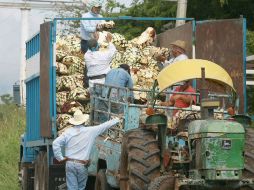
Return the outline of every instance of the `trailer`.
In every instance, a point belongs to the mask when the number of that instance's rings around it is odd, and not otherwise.
[[[52,21],[41,24],[39,32],[26,42],[26,62],[27,66],[26,77],[26,92],[27,96],[26,115],[26,130],[24,134],[21,138],[20,147],[20,159],[19,166],[22,178],[22,189],[65,189],[65,166],[57,162],[54,158],[52,148],[52,142],[57,137],[56,114],[56,53],[56,44],[57,26],[60,21],[71,21],[69,20],[79,21],[85,18],[57,18]],[[246,53],[246,23],[245,19],[239,19],[208,21],[197,22],[193,19],[187,17],[185,20],[190,22],[178,27],[164,32],[158,36],[157,45],[163,47],[169,47],[170,42],[180,39],[186,41],[188,45],[187,50],[188,56],[192,58],[200,58],[210,60],[219,64],[230,74],[236,86],[236,90],[239,95],[239,113],[245,113],[247,104],[246,95],[246,63],[245,59]],[[115,142],[100,136],[96,140],[91,157],[91,164],[89,168],[89,180],[92,187],[96,177],[101,183],[106,177],[108,185],[115,188],[119,188],[119,180],[125,180],[120,177],[120,166],[121,142]],[[135,105],[129,106],[128,102],[121,102],[125,109],[124,115],[125,119],[124,128],[121,132],[125,133],[129,130],[134,129],[139,127],[140,109],[145,107],[142,105]],[[103,20],[121,20],[152,21],[162,20],[166,21],[177,20],[174,18],[147,18],[125,17],[117,18],[103,18]],[[217,86],[213,84],[209,84],[209,88],[217,90]],[[200,84],[198,80],[192,84],[198,88]],[[92,123],[97,124],[93,118]],[[129,93],[127,89],[126,96]],[[88,189],[94,188],[89,186]],[[144,91],[149,92],[149,89]]]

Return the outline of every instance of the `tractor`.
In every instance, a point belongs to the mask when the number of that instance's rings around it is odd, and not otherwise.
[[[231,102],[235,100],[235,89],[231,78],[227,72],[220,66],[210,61],[193,59],[175,63],[163,69],[158,76],[153,89],[150,95],[150,99],[147,110],[147,116],[143,125],[138,128],[127,131],[123,137],[121,149],[120,168],[120,190],[167,190],[210,189],[252,189],[254,182],[254,130],[251,126],[251,120],[248,116],[242,115],[237,115],[229,116],[224,110],[219,112],[223,115],[219,119],[215,117],[219,107],[226,106],[225,97],[228,97]],[[184,108],[168,107],[163,109],[176,109],[189,113],[177,123],[177,127],[173,129],[169,127],[171,118],[161,111],[163,107],[156,105],[156,101],[165,90],[170,88],[173,84],[192,79],[199,89],[200,95],[199,100],[200,110],[187,110],[190,108]],[[208,81],[225,86],[225,89],[230,89],[230,94],[212,93],[207,85]],[[180,72],[181,70],[181,74],[175,75]]]

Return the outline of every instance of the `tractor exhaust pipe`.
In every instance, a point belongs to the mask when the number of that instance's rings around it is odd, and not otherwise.
[[[219,100],[215,99],[209,99],[208,94],[208,89],[205,78],[205,68],[201,68],[201,86],[200,93],[201,111],[201,119],[203,120],[207,119],[211,118],[210,119],[214,118],[214,109],[220,106],[220,104]]]

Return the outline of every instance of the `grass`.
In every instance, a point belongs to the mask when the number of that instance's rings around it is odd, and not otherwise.
[[[20,134],[24,133],[25,125],[25,112],[23,108],[19,108],[15,105],[0,105],[0,190],[14,190],[19,189],[18,178],[18,168],[19,154],[19,150]]]

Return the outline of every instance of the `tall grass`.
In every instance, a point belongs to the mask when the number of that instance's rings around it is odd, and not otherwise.
[[[23,108],[19,108],[15,105],[0,105],[0,190],[14,190],[19,189],[18,180],[18,171],[19,151],[20,135],[24,132],[25,126],[25,112]]]

